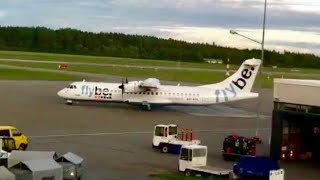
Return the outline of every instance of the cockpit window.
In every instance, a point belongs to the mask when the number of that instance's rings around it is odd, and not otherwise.
[[[76,89],[76,86],[74,85],[69,85],[69,87],[67,88],[72,89]]]

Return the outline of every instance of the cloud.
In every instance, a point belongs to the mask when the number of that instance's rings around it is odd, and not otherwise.
[[[111,30],[114,31],[132,34],[144,34],[155,35],[159,37],[167,39],[170,38],[192,42],[200,42],[212,44],[213,42],[218,45],[229,47],[235,47],[241,49],[261,49],[261,45],[255,42],[249,40],[240,36],[230,34],[228,29],[216,27],[189,27],[185,26],[183,27],[178,25],[176,26],[157,26],[123,27],[116,27]],[[316,32],[308,32],[287,30],[275,29],[270,30],[266,31],[265,40],[265,48],[269,50],[275,50],[279,52],[283,52],[284,50],[291,51],[297,51],[307,53],[315,53],[320,55],[320,35]],[[255,29],[236,29],[239,33],[256,40],[261,42],[261,30]]]
[[[45,26],[52,28],[69,27],[89,31],[114,31],[133,34],[140,34],[151,35],[161,37],[169,37],[189,41],[210,42],[214,41],[221,45],[233,47],[250,48],[258,48],[256,44],[240,37],[236,37],[229,34],[229,29],[234,29],[247,34],[251,37],[260,40],[263,16],[264,0],[156,0],[89,0],[54,0],[2,0],[1,7],[4,11],[0,9],[0,25]],[[320,1],[316,0],[268,0],[267,8],[266,31],[266,47],[280,49],[284,47],[297,50],[298,49],[311,51],[320,55],[316,41],[320,42],[319,38],[320,22]]]
[[[3,10],[0,10],[0,20],[5,18],[6,18],[8,14],[7,11]],[[1,22],[2,21],[0,21],[0,22]]]

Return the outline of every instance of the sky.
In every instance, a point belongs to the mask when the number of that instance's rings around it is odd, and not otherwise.
[[[171,38],[191,42],[214,43],[221,46],[253,49],[251,48],[261,49],[261,45],[257,43],[237,35],[233,35],[228,32],[232,29],[241,34],[261,42],[262,37],[264,6],[264,0],[0,0],[0,26],[43,26],[55,29],[68,27],[93,32],[119,32],[129,34],[149,35],[164,38]],[[320,0],[267,0],[266,22],[265,35],[265,48],[269,50],[275,50],[279,52],[283,52],[283,50],[306,53],[311,53],[320,56]]]

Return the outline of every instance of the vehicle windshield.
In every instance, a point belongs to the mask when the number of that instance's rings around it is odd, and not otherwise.
[[[2,146],[3,150],[8,151],[6,152],[10,152],[15,149],[15,143],[13,139],[9,138],[7,139],[6,137],[5,139],[1,139],[3,140],[2,142]]]
[[[20,132],[16,129],[12,129],[12,136],[21,136],[23,134]]]
[[[193,157],[205,157],[206,155],[206,149],[204,148],[196,148],[198,149],[193,149]]]
[[[155,136],[164,136],[164,127],[156,127],[155,132]]]

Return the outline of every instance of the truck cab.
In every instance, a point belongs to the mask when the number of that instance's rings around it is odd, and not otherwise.
[[[221,176],[229,178],[230,174],[231,174],[232,170],[217,167],[209,166],[207,164],[207,146],[199,145],[190,145],[186,146],[182,146],[180,153],[179,160],[179,172],[182,172],[187,176],[199,174],[202,176],[207,177],[212,175],[213,176]]]
[[[159,146],[159,145],[161,142],[168,143],[170,139],[171,140],[176,139],[178,136],[178,126],[174,124],[165,125],[163,124],[159,124],[154,127],[153,142],[153,147],[155,146]]]
[[[178,126],[174,124],[159,124],[155,126],[154,125],[154,130],[152,143],[152,147],[155,149],[160,149],[162,153],[171,153],[178,154],[180,153],[180,149],[183,145],[200,144],[200,140],[195,140],[194,138],[194,134],[192,130],[193,129],[188,129],[184,130],[183,128],[179,134],[178,130]]]
[[[11,152],[11,151],[16,149],[16,147],[15,142],[13,138],[5,137],[1,137],[0,135],[0,150],[2,151]]]
[[[0,137],[0,166],[7,166],[7,162],[10,155],[10,152],[13,150],[15,150],[15,143],[13,138],[4,137]]]
[[[17,150],[26,150],[26,149],[28,145],[28,141],[27,137],[16,128],[12,126],[0,126],[0,137],[6,137],[13,138],[16,147],[14,148]]]

